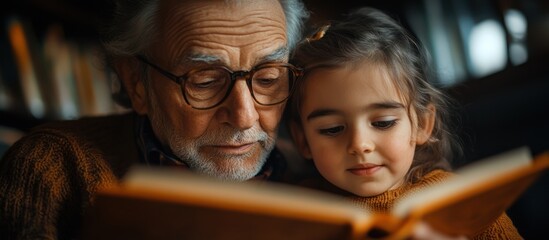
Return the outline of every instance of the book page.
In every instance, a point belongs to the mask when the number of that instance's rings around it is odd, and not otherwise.
[[[273,214],[284,214],[288,212],[306,217],[316,218],[324,216],[331,216],[345,222],[351,219],[360,219],[367,216],[366,211],[347,203],[343,197],[313,190],[268,182],[257,181],[236,183],[219,181],[215,179],[204,177],[176,169],[172,169],[145,167],[136,167],[126,176],[122,183],[122,189],[132,190],[147,189],[153,191],[164,192],[173,195],[173,201],[185,201],[200,205],[214,205],[219,207],[240,208],[244,211],[269,211]]]
[[[407,219],[402,226],[411,226],[419,221],[425,222],[438,231],[452,235],[465,235],[469,237],[475,236],[487,228],[509,208],[543,172],[549,169],[549,152],[536,155],[533,161],[528,150],[521,148],[501,155],[477,162],[457,171],[457,174],[440,183],[430,186],[403,198],[395,203],[394,214],[398,217]]]
[[[451,195],[459,194],[466,189],[492,179],[497,178],[518,168],[530,165],[532,157],[528,148],[524,147],[513,150],[472,163],[461,168],[455,171],[456,175],[449,178],[445,181],[431,186],[420,191],[411,194],[396,203],[393,213],[399,217],[403,217],[407,215],[411,209],[437,199],[445,198]]]

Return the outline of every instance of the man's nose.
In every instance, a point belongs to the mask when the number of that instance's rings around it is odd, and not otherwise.
[[[254,100],[248,87],[246,81],[237,81],[234,86],[224,104],[226,108],[226,115],[224,121],[228,123],[232,126],[239,129],[246,129],[250,128],[255,125],[259,118],[259,115],[256,109],[256,105]]]

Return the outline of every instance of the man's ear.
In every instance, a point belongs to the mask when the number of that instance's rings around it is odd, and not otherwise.
[[[118,77],[124,86],[129,98],[130,98],[133,108],[138,114],[143,115],[147,114],[148,110],[147,97],[143,81],[141,72],[139,72],[140,65],[135,58],[123,58],[115,61],[114,66]]]
[[[427,111],[419,116],[418,117],[419,122],[423,124],[418,125],[417,129],[416,142],[417,145],[421,145],[428,141],[430,139],[432,132],[433,131],[436,119],[436,109],[433,104],[429,104],[427,107],[428,111]]]
[[[304,159],[312,159],[312,155],[309,147],[303,130],[301,126],[298,126],[298,124],[292,121],[291,121],[289,125],[290,131],[296,145],[297,149]]]

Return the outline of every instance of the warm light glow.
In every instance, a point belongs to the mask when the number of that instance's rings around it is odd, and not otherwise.
[[[527,22],[525,17],[520,11],[513,9],[511,9],[506,11],[504,16],[505,24],[511,36],[516,39],[522,39],[525,37],[527,30]]]
[[[518,65],[523,63],[527,61],[528,57],[528,55],[526,47],[521,43],[512,43],[510,46],[509,52],[510,56],[510,59],[513,65]]]
[[[469,52],[472,68],[472,74],[477,77],[481,77],[495,72],[501,70],[505,67],[507,60],[507,52],[504,28],[497,21],[489,19],[481,22],[473,27],[470,35],[469,42],[470,43]]]
[[[513,9],[509,9],[511,10],[506,11],[504,17],[506,26],[511,37],[511,42],[509,48],[509,54],[510,60],[513,65],[521,64],[527,61],[528,57],[528,52],[524,42],[527,34],[527,21],[524,15],[520,11]]]

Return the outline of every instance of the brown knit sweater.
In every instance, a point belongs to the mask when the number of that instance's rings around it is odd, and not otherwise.
[[[70,121],[53,122],[37,127],[11,147],[0,161],[0,239],[74,239],[79,238],[86,211],[93,202],[93,195],[98,189],[118,182],[133,164],[138,163],[140,159],[140,152],[136,142],[136,129],[138,125],[138,116],[134,113],[120,115],[88,118]],[[286,176],[284,156],[275,148],[269,157],[268,180],[286,182],[286,178],[291,179],[290,175]]]
[[[134,114],[124,114],[126,115],[93,118],[57,123],[50,123],[33,130],[26,136],[12,146],[0,162],[0,239],[70,239],[78,236],[85,211],[92,201],[92,194],[100,187],[114,183],[126,172],[131,164],[138,161],[138,151],[135,143]]]
[[[441,170],[435,170],[426,175],[421,181],[415,184],[409,184],[397,189],[388,191],[382,194],[372,197],[350,197],[351,201],[357,205],[375,212],[386,212],[393,207],[396,200],[412,192],[441,181],[451,175],[452,173]],[[512,222],[505,213],[497,219],[491,226],[482,232],[474,236],[469,236],[471,239],[522,239]]]

